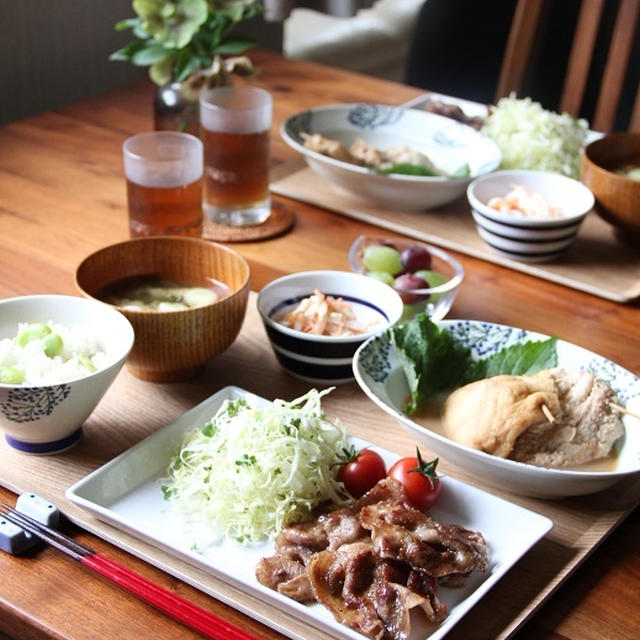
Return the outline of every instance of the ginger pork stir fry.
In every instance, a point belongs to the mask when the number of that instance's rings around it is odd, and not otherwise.
[[[475,571],[485,571],[488,563],[488,548],[481,533],[470,531],[456,525],[446,525],[411,507],[401,484],[391,477],[382,480],[352,506],[322,514],[314,520],[286,527],[277,535],[275,555],[262,559],[256,569],[256,577],[262,584],[300,602],[307,603],[316,601],[326,606],[339,622],[377,640],[404,640],[410,636],[410,610],[418,606],[431,622],[439,622],[447,616],[446,606],[437,598],[438,585],[460,586],[468,574]]]
[[[301,300],[293,309],[276,319],[279,323],[289,328],[309,334],[329,336],[347,336],[358,335],[372,330],[381,323],[379,319],[372,323],[363,322],[356,313],[353,306],[341,298],[323,294],[316,289],[313,294]]]
[[[425,175],[445,175],[444,171],[440,170],[428,156],[406,145],[393,146],[383,150],[377,148],[361,139],[356,139],[348,149],[341,141],[325,137],[320,134],[314,134],[300,133],[304,140],[304,147],[343,162],[371,168],[381,172],[403,172],[395,169],[404,166],[422,167]]]

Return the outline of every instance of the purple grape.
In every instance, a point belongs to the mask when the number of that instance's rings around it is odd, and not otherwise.
[[[430,296],[411,293],[412,290],[416,290],[429,288],[428,283],[423,279],[411,273],[406,273],[397,277],[394,282],[394,288],[395,288],[405,304],[414,304],[425,300]]]
[[[431,269],[431,255],[427,249],[419,245],[413,245],[402,251],[401,256],[401,264],[405,271],[412,273],[421,270]]]

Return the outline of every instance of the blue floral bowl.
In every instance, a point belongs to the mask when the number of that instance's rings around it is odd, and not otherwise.
[[[132,326],[122,314],[105,304],[79,297],[58,295],[34,295],[0,300],[0,373],[4,382],[0,382],[0,426],[5,432],[5,439],[12,448],[30,454],[51,454],[65,450],[77,443],[82,434],[82,425],[93,411],[121,369],[133,345],[134,335]],[[80,372],[81,367],[71,370],[58,366],[68,356],[66,345],[61,355],[52,357],[52,365],[46,374],[27,372],[25,379],[19,383],[6,374],[8,369],[22,372],[32,366],[27,358],[11,367],[12,343],[22,323],[50,323],[76,333],[81,331],[91,337],[99,349],[99,360],[94,357],[88,368]],[[39,376],[37,381],[29,375]]]
[[[419,210],[432,209],[461,197],[472,179],[496,169],[501,161],[501,152],[492,140],[473,129],[448,118],[424,111],[379,104],[339,104],[314,108],[291,116],[282,125],[281,134],[286,143],[301,153],[310,167],[317,173],[358,198],[394,210]],[[317,134],[342,142],[348,149],[357,138],[378,149],[386,149],[405,145],[428,156],[438,168],[451,177],[377,173],[368,168],[333,158],[310,149],[304,146],[306,134]]]

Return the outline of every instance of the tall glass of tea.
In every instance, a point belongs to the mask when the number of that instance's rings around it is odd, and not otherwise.
[[[204,214],[213,222],[229,226],[246,226],[262,224],[271,214],[271,203],[269,189],[269,164],[270,130],[272,122],[273,102],[271,94],[259,88],[243,85],[228,87],[221,87],[205,90],[201,93],[200,102],[201,137],[204,144],[205,170],[203,200]]]
[[[135,135],[127,139],[123,145],[124,169],[127,185],[130,232],[131,237],[158,235],[178,235],[198,237],[202,236],[203,215],[202,208],[203,146],[200,139],[190,134],[170,131],[158,131]]]

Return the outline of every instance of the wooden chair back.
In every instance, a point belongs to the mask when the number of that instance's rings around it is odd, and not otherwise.
[[[600,81],[594,116],[590,124],[592,129],[607,132],[613,129],[628,67],[632,64],[631,55],[637,31],[640,14],[640,0],[620,0],[618,7],[603,74]],[[575,29],[558,109],[578,117],[583,100],[591,65],[605,0],[582,0]],[[537,35],[540,30],[546,0],[518,0],[515,10],[502,64],[496,92],[496,100],[513,92],[517,95],[521,89],[533,55]],[[640,93],[636,81],[634,105],[628,127],[632,131],[640,131]]]

